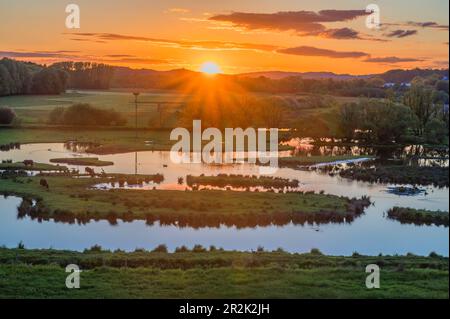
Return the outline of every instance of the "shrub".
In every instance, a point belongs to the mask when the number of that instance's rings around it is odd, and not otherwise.
[[[113,110],[107,110],[99,109],[85,103],[78,103],[80,104],[75,104],[67,108],[63,108],[59,107],[52,110],[49,115],[49,122],[52,124],[58,124],[76,126],[122,126],[126,124],[126,121],[121,114]]]
[[[99,245],[95,245],[91,246],[89,249],[85,249],[84,252],[100,252],[102,251],[102,247]]]
[[[195,245],[192,250],[192,252],[200,253],[202,252],[206,252],[207,250],[201,245]]]
[[[0,107],[0,124],[8,125],[11,124],[16,117],[16,113],[9,107]]]
[[[323,255],[323,254],[320,250],[316,248],[312,248],[310,252],[310,254],[317,255]]]
[[[440,255],[433,251],[433,253],[432,251],[429,255],[430,258],[439,258],[440,256]]]
[[[175,250],[176,253],[189,252],[189,250],[186,246],[182,245],[184,246],[179,247],[178,246]]]
[[[159,245],[151,251],[154,252],[167,253],[168,251],[168,249],[166,245],[164,244],[160,244],[162,245]]]

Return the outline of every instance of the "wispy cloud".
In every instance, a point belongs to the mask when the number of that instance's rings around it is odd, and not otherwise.
[[[329,38],[340,39],[380,40],[364,36],[357,31],[347,27],[343,28],[327,28],[324,23],[340,22],[349,21],[370,14],[363,10],[323,10],[318,12],[310,11],[296,11],[269,13],[259,13],[237,12],[212,16],[209,20],[217,22],[228,23],[237,28],[241,28],[249,30],[291,31],[303,36],[317,36]]]
[[[388,37],[405,38],[406,37],[418,34],[418,31],[416,30],[408,30],[396,29],[398,30],[394,30],[386,34],[387,38]]]
[[[389,56],[391,57],[376,57],[366,58],[368,59],[364,60],[365,62],[378,63],[383,63],[392,64],[410,62],[420,62],[424,61],[422,59],[410,58],[404,58],[393,56]]]
[[[366,57],[370,55],[364,52],[352,51],[336,51],[327,49],[319,48],[308,46],[300,46],[298,47],[280,49],[276,52],[287,54],[303,56],[329,57],[330,58],[357,58]]]
[[[435,29],[444,31],[448,31],[449,30],[449,26],[448,25],[440,24],[436,22],[431,21],[425,22],[409,21],[405,21],[407,22],[389,23],[383,23],[382,25],[386,27],[392,26],[401,27],[410,27],[426,29],[427,28],[431,29]]]
[[[175,8],[170,8],[166,11],[172,13],[185,14],[190,12],[191,10],[186,8],[174,7]]]
[[[445,30],[449,30],[449,26],[447,25],[440,24],[436,22],[421,22],[409,21],[405,23],[405,25],[418,27],[425,28],[429,28]]]
[[[17,58],[69,58],[73,57],[73,53],[77,53],[79,51],[71,51],[59,50],[57,51],[27,51],[29,52],[23,51],[0,51],[0,57]]]
[[[204,50],[253,50],[270,51],[277,50],[278,46],[264,44],[235,42],[231,41],[213,41],[203,40],[195,41],[175,40],[138,36],[126,35],[110,33],[75,33],[77,34],[70,33],[71,36],[75,35],[79,38],[81,37],[87,41],[141,41],[164,46],[184,48]]]

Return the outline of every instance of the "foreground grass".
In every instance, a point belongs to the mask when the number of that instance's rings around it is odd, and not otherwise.
[[[342,257],[324,256],[320,254],[290,254],[282,252],[226,252],[222,251],[165,253],[161,252],[138,252],[130,253],[118,252],[90,251],[82,253],[67,251],[10,249],[0,249],[0,298],[448,298],[448,258],[436,257],[395,256],[369,257],[356,255],[352,257]],[[79,264],[81,271],[81,289],[66,289],[65,284],[66,275],[65,266],[70,263]],[[381,271],[380,280],[381,288],[368,290],[365,285],[365,267],[369,264],[379,264]]]
[[[432,225],[430,224],[449,226],[449,213],[441,211],[433,211],[421,209],[406,208],[400,207],[394,207],[387,212],[388,217],[392,219],[400,221],[402,223],[414,224],[419,225]]]
[[[306,193],[290,193],[284,194],[248,192],[206,191],[185,191],[151,190],[144,191],[129,189],[99,190],[90,188],[93,184],[110,182],[110,178],[78,178],[49,176],[45,177],[49,185],[49,191],[39,185],[41,176],[34,177],[19,177],[0,180],[0,194],[10,194],[38,200],[38,204],[33,207],[23,206],[23,213],[42,218],[54,218],[58,221],[88,221],[92,219],[109,219],[112,223],[119,219],[145,219],[149,222],[159,221],[171,223],[176,222],[181,225],[185,223],[194,226],[208,225],[213,226],[223,223],[252,226],[274,223],[287,224],[290,220],[301,222],[310,221],[325,222],[350,220],[363,212],[365,206],[369,204],[369,200],[351,200],[347,198],[330,195]]]

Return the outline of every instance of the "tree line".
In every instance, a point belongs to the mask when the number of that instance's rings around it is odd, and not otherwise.
[[[62,62],[53,64],[50,66],[40,65],[29,62],[18,61],[6,58],[3,58],[0,62],[0,96],[36,94],[59,94],[65,92],[66,88],[85,89],[109,89],[111,80],[114,72],[114,67],[103,64],[92,63],[88,62]]]
[[[35,64],[26,62],[22,62],[5,58],[0,61],[0,96],[34,94],[59,94],[65,91],[67,83],[68,77],[67,73],[62,70],[55,68],[42,66]]]

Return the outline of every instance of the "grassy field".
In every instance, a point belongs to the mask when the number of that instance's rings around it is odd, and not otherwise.
[[[0,106],[8,106],[14,109],[23,125],[48,126],[53,124],[48,122],[48,114],[56,107],[66,107],[76,103],[88,103],[97,108],[104,109],[111,109],[121,113],[127,121],[127,127],[135,127],[135,112],[134,97],[131,91],[82,91],[72,91],[59,95],[40,95],[0,97]],[[353,102],[364,98],[331,97],[325,96],[329,104],[322,107],[308,107],[308,95],[276,94],[254,94],[250,95],[260,99],[274,98],[284,101],[297,101],[292,106],[283,106],[283,116],[281,127],[301,128],[310,131],[312,135],[319,132],[321,136],[328,136],[337,135],[339,132],[337,119],[340,105],[344,103]],[[151,91],[153,92],[142,93],[139,97],[138,118],[138,127],[143,129],[156,128],[171,128],[179,126],[180,115],[187,104],[195,100],[195,96],[178,93],[174,91]],[[154,102],[171,102],[163,105],[161,113],[158,110],[158,106]]]
[[[96,107],[103,109],[112,109],[121,113],[128,121],[129,125],[134,127],[135,112],[134,97],[131,92],[101,91],[81,91],[77,92],[65,93],[60,95],[18,96],[0,97],[0,105],[12,107],[24,124],[31,124],[48,125],[48,115],[50,111],[56,107],[61,107],[69,106],[76,103],[88,103]],[[159,126],[159,119],[160,115],[155,104],[141,104],[138,109],[138,126],[142,128],[147,127],[150,125]],[[189,97],[173,92],[156,92],[149,94],[142,94],[139,98],[139,102],[177,102],[188,101]],[[176,112],[180,110],[181,105],[174,105],[166,104],[162,113],[164,126],[170,127],[174,125],[176,121]]]
[[[0,128],[0,144],[19,143],[23,144],[34,143],[62,143],[70,141],[76,141],[82,143],[87,143],[100,144],[100,146],[90,148],[88,152],[98,154],[111,154],[123,152],[136,151],[165,150],[170,150],[174,142],[170,141],[170,131],[160,131],[140,130],[136,140],[136,133],[132,130],[120,129],[116,130],[110,129],[101,129],[97,130],[91,129],[82,130],[49,128],[20,128],[15,129],[9,128]],[[151,143],[146,143],[146,141],[151,141]]]
[[[247,252],[205,251],[201,250],[172,253],[139,251],[131,253],[117,252],[113,253],[95,250],[82,253],[67,251],[12,249],[0,248],[0,298],[219,298],[448,298],[448,258],[439,257],[393,256],[370,257],[357,255],[350,257],[323,256],[319,253],[299,254],[290,254],[283,252]],[[82,271],[80,275],[80,289],[66,289],[65,284],[66,274],[65,266],[72,263],[79,265]],[[378,264],[380,268],[380,289],[367,289],[365,285],[366,276],[365,267],[370,264]]]
[[[89,189],[94,184],[103,182],[110,183],[109,179],[95,178],[45,177],[49,185],[49,191],[39,185],[41,177],[3,179],[0,184],[0,194],[12,194],[39,200],[38,205],[28,212],[28,206],[23,207],[25,212],[42,218],[54,218],[58,221],[70,221],[75,218],[79,220],[88,221],[92,219],[107,219],[113,221],[119,218],[127,220],[144,219],[150,222],[156,221],[185,223],[195,226],[218,225],[222,222],[234,225],[250,226],[277,223],[285,224],[292,220],[302,222],[313,220],[320,222],[341,221],[348,220],[362,213],[365,206],[369,204],[369,200],[352,200],[339,196],[307,193],[291,193],[285,194],[246,192],[204,191],[185,191],[151,190],[145,191],[126,189],[117,189],[108,191]]]

